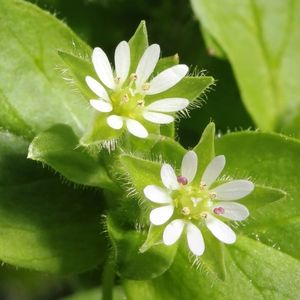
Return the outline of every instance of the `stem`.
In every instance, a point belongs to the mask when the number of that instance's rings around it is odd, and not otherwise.
[[[113,255],[110,255],[107,260],[105,264],[102,276],[102,300],[113,300],[113,293],[115,274],[115,261]]]

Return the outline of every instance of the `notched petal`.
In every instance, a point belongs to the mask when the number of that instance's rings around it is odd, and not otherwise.
[[[181,175],[186,178],[187,178],[189,184],[190,183],[193,181],[193,180],[196,174],[198,165],[198,158],[195,152],[193,151],[188,151],[184,156],[182,161],[181,168]]]
[[[165,187],[171,190],[176,190],[179,188],[179,184],[177,180],[177,177],[174,170],[171,165],[167,164],[163,164],[161,170],[161,178],[163,183]]]
[[[228,244],[233,244],[236,240],[236,235],[232,229],[227,225],[223,222],[209,214],[208,214],[206,219],[205,220],[207,228],[211,231],[214,236],[222,242]]]
[[[174,209],[173,205],[167,205],[169,206],[164,206],[153,209],[150,214],[150,220],[152,224],[157,225],[161,225],[167,222],[171,217],[173,213]]]
[[[153,185],[149,185],[144,188],[144,194],[146,197],[146,198],[155,203],[159,203],[163,204],[168,203],[172,203],[172,199],[168,193],[167,192],[167,191],[157,186]]]
[[[157,94],[165,91],[169,89],[178,83],[187,73],[189,68],[185,65],[183,64],[179,64],[181,65],[176,65],[167,69],[163,71],[155,77],[150,81],[150,87],[146,94],[149,95]]]
[[[217,187],[213,190],[216,194],[216,199],[221,200],[237,200],[243,198],[252,192],[254,188],[254,184],[250,181],[246,180],[235,180],[221,185]]]
[[[165,245],[172,245],[177,242],[181,235],[185,224],[183,220],[177,219],[175,220],[174,220],[169,224],[166,227],[163,234],[163,241]]]

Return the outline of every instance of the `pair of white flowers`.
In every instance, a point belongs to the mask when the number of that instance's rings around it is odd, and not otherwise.
[[[131,62],[130,47],[126,41],[121,41],[116,48],[114,57],[115,69],[114,72],[106,54],[101,48],[94,48],[92,55],[92,60],[94,68],[101,82],[89,76],[86,77],[86,82],[91,90],[97,95],[97,99],[91,99],[90,103],[97,111],[107,114],[106,120],[108,125],[115,130],[120,130],[125,124],[129,132],[135,136],[145,139],[148,135],[148,131],[142,123],[145,120],[157,124],[167,124],[174,121],[174,117],[172,114],[185,109],[189,105],[189,101],[184,98],[163,98],[146,105],[147,100],[147,96],[161,93],[169,89],[178,83],[188,73],[188,67],[182,64],[176,65],[163,71],[149,81],[148,81],[158,62],[160,55],[160,48],[158,44],[153,44],[146,49],[139,62],[134,73],[129,74]]]
[[[155,185],[148,185],[144,190],[145,196],[152,202],[161,205],[151,211],[150,216],[151,223],[158,226],[168,223],[163,231],[163,243],[168,246],[177,242],[183,232],[186,232],[188,245],[193,254],[198,256],[203,254],[205,247],[204,241],[200,228],[205,225],[216,238],[225,243],[230,244],[235,242],[236,236],[232,229],[222,221],[227,218],[236,221],[241,221],[247,218],[249,214],[247,207],[232,201],[240,199],[251,193],[254,187],[252,182],[245,180],[236,180],[214,187],[212,185],[222,171],[225,165],[225,156],[218,156],[213,159],[204,171],[200,182],[194,181],[197,171],[198,158],[194,151],[188,151],[182,160],[181,173],[177,177],[173,168],[168,164],[163,164],[161,171],[161,179],[165,189]],[[93,66],[101,82],[89,76],[86,77],[86,82],[90,89],[97,95],[96,99],[91,99],[90,103],[93,108],[105,115],[108,126],[116,130],[121,130],[125,124],[130,133],[140,138],[146,138],[149,133],[143,124],[147,121],[157,124],[167,124],[174,121],[174,113],[184,110],[189,104],[189,100],[184,98],[162,98],[150,103],[147,97],[161,93],[173,87],[184,78],[188,71],[188,66],[181,64],[173,66],[152,77],[151,76],[158,62],[160,55],[160,47],[156,44],[149,46],[144,52],[138,63],[134,73],[130,74],[131,66],[130,45],[125,41],[121,41],[116,48],[114,57],[115,69],[114,71],[105,53],[101,48],[95,48],[92,55]]]
[[[236,236],[233,230],[226,224],[222,220],[228,219],[236,221],[241,221],[246,219],[249,215],[248,209],[243,205],[232,201],[245,197],[251,193],[254,187],[253,183],[247,180],[235,180],[213,187],[212,186],[221,173],[225,165],[225,157],[221,155],[214,158],[205,169],[200,182],[195,181],[195,176],[197,172],[198,159],[196,153],[188,150],[183,159],[179,176],[177,176],[173,168],[168,164],[163,164],[161,171],[161,179],[165,189],[155,185],[149,185],[145,187],[144,192],[145,196],[152,202],[161,205],[150,212],[150,222],[155,225],[162,225],[168,223],[165,228],[163,234],[163,244],[168,245],[175,244],[185,230],[188,245],[193,254],[197,256],[202,255],[205,249],[205,243],[201,232],[199,228],[206,226],[213,235],[222,242],[230,245],[236,241]]]

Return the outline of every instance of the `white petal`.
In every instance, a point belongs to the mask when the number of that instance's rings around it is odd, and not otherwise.
[[[205,246],[202,234],[198,227],[191,223],[188,223],[187,228],[187,237],[188,245],[190,249],[194,255],[198,256],[202,255],[205,249]]]
[[[205,170],[202,176],[201,181],[207,185],[208,188],[218,177],[221,173],[224,168],[225,164],[225,156],[223,155],[219,155],[221,156],[216,156],[208,165]]]
[[[208,215],[206,219],[206,225],[208,228],[216,238],[223,242],[227,244],[231,244],[235,242],[236,240],[236,235],[232,229],[227,225],[221,221],[209,214]]]
[[[188,151],[184,156],[182,161],[181,168],[181,176],[186,177],[188,181],[188,183],[191,183],[196,175],[198,163],[198,158],[195,152],[193,151]]]
[[[169,115],[155,112],[151,112],[145,111],[143,113],[143,117],[147,120],[153,123],[160,124],[168,124],[174,121],[174,117]]]
[[[147,106],[147,110],[151,111],[162,112],[176,112],[181,110],[185,108],[189,105],[189,101],[187,99],[181,98],[166,98],[154,102]]]
[[[217,204],[216,204],[212,207],[212,211],[216,208],[221,207],[224,209],[224,213],[220,214],[220,216],[225,217],[232,220],[238,221],[242,221],[246,219],[249,215],[249,212],[247,208],[243,205],[239,203],[231,202],[221,202]]]
[[[117,130],[122,128],[123,126],[123,118],[119,116],[115,115],[112,115],[107,118],[107,122],[110,127],[114,129],[118,129]]]
[[[167,191],[157,186],[153,185],[149,185],[144,188],[144,195],[151,201],[155,203],[172,203],[172,199],[168,193],[167,192]]]
[[[161,225],[168,221],[171,217],[173,213],[174,209],[174,207],[173,205],[169,205],[167,206],[159,207],[152,210],[150,214],[150,220],[152,224],[157,225]]]
[[[108,95],[106,91],[102,85],[97,81],[93,78],[89,76],[86,76],[85,80],[90,89],[98,96],[102,99],[106,100],[106,101],[110,102],[109,96]]]
[[[110,112],[112,111],[112,107],[111,103],[105,101],[101,99],[95,100],[91,99],[93,100],[90,100],[90,102],[91,106],[95,108],[97,110],[101,112],[107,113],[105,112]]]
[[[175,85],[186,75],[188,71],[188,67],[186,65],[180,64],[182,65],[176,65],[167,69],[163,71],[155,77],[150,81],[150,89],[145,93],[148,95],[158,94],[159,93],[167,90]]]
[[[144,53],[138,64],[136,71],[136,77],[137,75],[136,84],[137,89],[141,89],[143,84],[144,84],[152,73],[158,61],[160,53],[160,49],[159,45],[155,44],[153,44],[147,48]]]
[[[126,119],[126,124],[127,128],[131,134],[137,137],[141,138],[145,138],[148,136],[148,132],[144,126],[139,122],[135,120],[131,119]]]
[[[100,79],[108,88],[113,89],[115,88],[115,83],[113,74],[111,66],[107,56],[104,51],[100,48],[99,49],[98,47],[93,50],[92,59],[93,64],[96,72]]]
[[[169,224],[166,227],[163,234],[163,241],[165,245],[171,245],[177,242],[177,241],[180,237],[182,233],[185,223],[183,220],[177,219],[175,220],[174,220]]]
[[[246,196],[252,192],[254,188],[254,184],[251,182],[247,180],[235,180],[221,185],[217,187],[213,190],[216,194],[216,199],[221,200],[235,200],[240,199]]]
[[[164,186],[168,188],[168,189],[175,190],[179,188],[179,184],[177,180],[177,177],[175,173],[173,168],[168,164],[163,164],[161,170],[161,178],[164,185]]]
[[[116,48],[114,57],[115,59],[115,66],[116,76],[121,79],[120,80],[120,85],[122,85],[127,78],[129,72],[130,66],[130,48],[127,42],[125,41],[121,41]]]

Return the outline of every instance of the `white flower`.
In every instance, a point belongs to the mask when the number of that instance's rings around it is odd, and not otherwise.
[[[195,182],[194,178],[197,172],[198,159],[196,153],[192,151],[188,151],[184,156],[182,161],[180,175],[176,176],[174,169],[168,164],[163,164],[161,171],[161,179],[165,189],[154,185],[149,185],[145,187],[144,192],[145,196],[151,201],[162,205],[152,210],[150,214],[150,220],[152,224],[157,225],[165,224],[173,215],[173,220],[165,227],[163,234],[163,241],[165,245],[171,245],[177,242],[184,230],[186,231],[188,245],[193,254],[198,256],[203,254],[205,246],[202,234],[199,228],[204,225],[208,228],[215,237],[224,243],[231,244],[236,241],[236,236],[232,229],[218,218],[226,218],[231,220],[240,221],[246,219],[249,215],[248,209],[243,205],[233,202],[244,197],[253,191],[254,187],[253,183],[247,180],[235,180],[219,185],[216,187],[211,187],[222,171],[225,165],[225,157],[221,155],[214,158],[205,169],[200,182]]]
[[[188,67],[182,64],[176,65],[163,71],[149,81],[148,81],[155,68],[160,56],[160,47],[156,43],[147,48],[142,56],[134,73],[129,75],[131,58],[129,45],[126,41],[122,41],[118,45],[115,50],[114,60],[115,64],[115,71],[113,71],[107,56],[101,48],[94,48],[92,56],[92,63],[101,83],[88,75],[86,78],[86,82],[89,87],[98,97],[90,100],[90,104],[97,110],[103,113],[108,113],[107,122],[110,127],[117,130],[121,129],[125,123],[129,132],[137,137],[144,138],[148,136],[148,132],[140,121],[144,119],[150,122],[158,124],[167,124],[174,121],[174,116],[167,113],[174,113],[185,109],[190,102],[184,98],[166,98],[158,100],[145,106],[145,99],[147,102],[147,96],[162,93],[175,85],[188,73]]]

